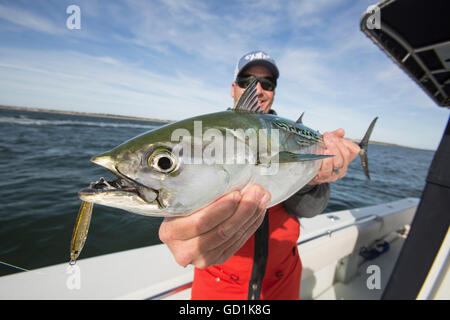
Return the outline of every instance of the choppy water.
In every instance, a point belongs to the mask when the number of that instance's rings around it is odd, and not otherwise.
[[[105,170],[88,161],[92,156],[112,148],[122,142],[162,124],[152,122],[21,111],[0,109],[0,260],[27,269],[31,269],[68,261],[70,240],[80,201],[77,197],[77,191],[105,174]],[[331,200],[325,212],[373,205],[408,197],[420,197],[429,165],[435,152],[389,146],[369,145],[369,164],[372,181],[366,181],[358,159],[351,164],[346,177],[332,185]],[[158,230],[162,218],[144,217],[116,209],[99,206],[95,206],[88,238],[80,259],[159,243]],[[0,264],[0,276],[19,271]]]

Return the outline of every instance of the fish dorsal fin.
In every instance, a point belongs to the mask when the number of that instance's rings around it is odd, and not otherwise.
[[[300,116],[296,122],[296,123],[303,124],[302,117],[303,119],[304,111]]]
[[[257,87],[257,79],[255,78],[246,89],[238,100],[234,106],[232,110],[235,111],[244,111],[256,113],[264,113],[264,112],[260,107],[258,104]]]

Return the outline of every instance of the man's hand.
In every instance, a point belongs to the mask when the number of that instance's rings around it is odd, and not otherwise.
[[[170,249],[178,264],[185,266],[192,264],[196,267],[201,268],[221,264],[230,258],[236,251],[240,249],[261,224],[264,218],[266,207],[270,200],[270,194],[258,185],[252,185],[241,195],[237,190],[225,195],[206,207],[186,217],[165,218],[159,229],[159,237]]]
[[[319,173],[308,184],[313,185],[329,182],[334,182],[345,176],[348,166],[356,157],[359,153],[360,147],[356,144],[348,139],[344,139],[345,131],[341,128],[330,133],[326,131],[323,135],[324,142],[326,147],[324,154],[329,155],[335,155],[332,157],[322,159],[322,164]]]

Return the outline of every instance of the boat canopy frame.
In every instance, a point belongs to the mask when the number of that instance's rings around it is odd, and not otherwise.
[[[450,107],[450,20],[446,14],[450,9],[450,0],[387,0],[369,8],[363,15],[360,22],[361,30],[427,93],[430,98],[440,107]],[[382,299],[416,299],[420,297],[430,298],[438,291],[439,282],[427,283],[439,253],[444,250],[441,255],[446,257],[448,263],[449,255],[445,242],[450,231],[450,164],[450,116],[441,141],[432,161],[426,180],[426,184],[407,239],[401,251],[386,288],[383,292]],[[377,24],[373,23],[374,19],[378,19]]]
[[[435,0],[432,7],[429,1],[422,0],[410,1],[387,0],[376,5],[376,10],[379,10],[379,25],[370,24],[368,19],[373,19],[375,11],[367,10],[363,15],[360,22],[360,27],[363,33],[367,36],[383,51],[409,76],[419,85],[436,104],[442,107],[450,107],[450,19],[440,19],[433,15],[440,11],[443,16],[448,5],[445,0]],[[427,36],[433,34],[432,38]],[[404,15],[399,15],[400,11]]]

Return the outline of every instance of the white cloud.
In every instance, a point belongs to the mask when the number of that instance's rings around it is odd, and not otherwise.
[[[0,76],[3,89],[0,95],[0,101],[12,100],[8,93],[15,92],[17,101],[15,105],[29,105],[28,97],[33,96],[37,97],[31,105],[50,108],[55,107],[76,111],[84,111],[103,110],[100,112],[168,119],[180,119],[204,113],[208,110],[212,112],[226,109],[231,101],[225,88],[213,88],[207,82],[182,74],[162,75],[107,57],[98,57],[74,52],[44,51],[36,51],[12,49],[3,49],[3,59],[4,63],[0,64]]]
[[[97,59],[101,62],[114,65],[118,65],[120,64],[120,60],[119,62],[118,60],[111,57],[106,56],[103,56],[95,58]]]
[[[58,26],[51,20],[29,11],[23,8],[19,9],[4,5],[0,4],[0,19],[3,19],[18,26],[33,30],[40,32],[51,34],[61,34],[63,30],[62,28]]]
[[[283,82],[289,82],[289,85],[294,85],[299,87],[305,91],[315,93],[320,93],[327,90],[326,79],[329,79],[329,69],[327,69],[326,57],[318,50],[314,48],[298,48],[294,49],[289,49],[279,58],[278,63],[279,68],[282,72]]]
[[[325,12],[329,12],[337,7],[342,4],[345,0],[336,0],[332,1],[326,0],[313,0],[315,1],[303,0],[300,1],[296,0],[292,0],[287,5],[287,12],[291,19],[296,22],[297,26],[302,27],[321,26],[325,25],[329,23],[329,21],[323,19],[318,13],[324,14]]]

